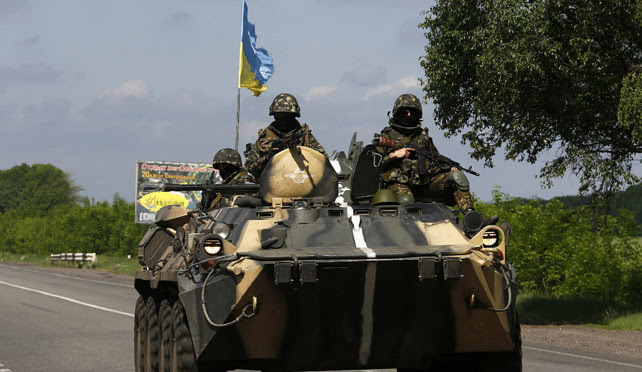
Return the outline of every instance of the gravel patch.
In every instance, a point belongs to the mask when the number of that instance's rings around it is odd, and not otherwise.
[[[522,338],[524,342],[552,345],[584,351],[588,351],[634,359],[642,360],[642,331],[624,330],[607,330],[594,327],[579,326],[573,325],[554,325],[540,326],[522,325]]]

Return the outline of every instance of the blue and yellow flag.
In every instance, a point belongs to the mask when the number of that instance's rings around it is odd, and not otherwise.
[[[239,80],[238,87],[241,88],[245,87],[251,90],[255,96],[258,96],[267,89],[267,81],[272,75],[274,67],[272,59],[264,48],[256,48],[256,39],[255,26],[248,21],[248,6],[243,0],[243,20],[241,38],[239,66]]]

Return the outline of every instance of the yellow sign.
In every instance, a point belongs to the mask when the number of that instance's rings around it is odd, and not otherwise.
[[[140,200],[141,205],[147,209],[152,212],[156,212],[161,208],[165,206],[172,205],[180,205],[184,207],[187,207],[189,203],[185,196],[179,193],[167,192],[153,192],[143,196]]]

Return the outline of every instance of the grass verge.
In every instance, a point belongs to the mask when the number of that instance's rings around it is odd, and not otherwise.
[[[122,257],[101,255],[97,257],[97,263],[93,269],[105,271],[117,274],[129,275],[133,276],[135,271],[139,269],[140,265],[136,257],[129,259]],[[45,256],[32,254],[15,254],[0,252],[0,262],[17,262],[30,263],[38,266],[49,267],[81,267],[88,268],[87,264],[82,265],[69,263],[53,264],[51,262],[49,256]]]
[[[608,329],[642,330],[642,312],[640,306],[635,306],[620,304],[614,304],[601,299],[586,297],[563,298],[536,293],[520,293],[517,302],[517,306],[522,322],[528,324],[561,324],[590,325]]]
[[[635,330],[642,331],[642,312],[632,313],[633,314],[617,317],[615,317],[607,322],[603,327],[607,329],[626,330]]]

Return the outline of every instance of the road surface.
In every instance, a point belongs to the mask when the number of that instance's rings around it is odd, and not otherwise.
[[[69,270],[57,270],[5,263],[0,263],[0,372],[75,371],[134,371],[133,340],[133,315],[135,302],[138,296],[128,278],[116,280],[100,280],[100,275],[90,279],[85,274],[80,277]],[[630,371],[642,371],[642,359],[629,359],[550,345],[525,342],[523,349],[524,359],[524,371],[607,371],[611,372]]]

